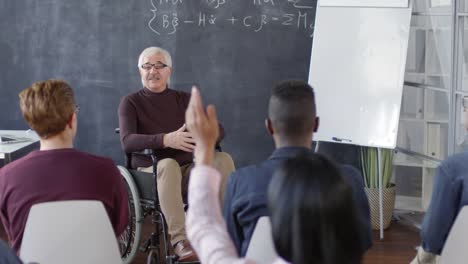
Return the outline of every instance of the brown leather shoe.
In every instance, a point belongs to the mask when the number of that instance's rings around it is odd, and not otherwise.
[[[182,240],[178,242],[175,244],[174,249],[175,254],[179,257],[178,261],[184,262],[185,261],[198,261],[198,258],[195,252],[191,246],[188,240]]]

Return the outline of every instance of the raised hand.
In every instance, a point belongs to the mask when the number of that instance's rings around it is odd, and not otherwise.
[[[193,87],[189,104],[186,113],[186,122],[188,130],[191,132],[196,143],[194,157],[195,155],[195,163],[201,165],[211,165],[214,157],[214,148],[219,135],[219,127],[215,108],[213,105],[209,105],[206,109],[206,113],[205,113],[199,90]]]
[[[186,130],[186,126],[185,123],[182,127],[177,130],[170,133],[164,135],[163,142],[164,146],[185,151],[188,152],[192,152],[195,147],[195,141],[193,138],[192,133],[184,131]]]

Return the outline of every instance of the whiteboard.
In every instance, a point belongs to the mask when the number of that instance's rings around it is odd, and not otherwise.
[[[333,6],[354,7],[408,7],[409,3],[409,0],[321,0],[320,2],[320,6]]]
[[[318,132],[314,135],[314,140],[387,148],[395,148],[398,127],[410,26],[411,8],[367,8],[327,7],[319,6],[317,10],[309,76],[309,82],[314,88],[316,95],[317,113],[320,118],[320,126]]]

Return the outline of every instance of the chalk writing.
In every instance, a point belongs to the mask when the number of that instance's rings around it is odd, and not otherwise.
[[[173,13],[172,16],[165,14],[162,15],[162,26],[164,29],[168,29],[170,30],[166,33],[169,35],[171,35],[174,34],[177,30],[178,25],[179,27],[179,20],[177,14],[178,13]]]
[[[283,19],[282,25],[289,26],[293,24],[294,14],[285,14],[283,15],[284,21]]]
[[[206,24],[206,16],[205,14],[200,12],[199,14],[198,25],[199,26],[203,26],[203,28]]]
[[[302,30],[312,38],[314,29],[314,13],[315,6],[305,4],[303,0],[287,0],[287,2],[282,2],[289,6],[288,12],[281,13],[267,12],[270,14],[253,14],[237,15],[231,14],[227,17],[224,16],[229,12],[217,12],[216,10],[222,8],[228,8],[228,0],[154,0],[150,0],[152,16],[148,22],[148,26],[152,32],[158,35],[164,34],[169,35],[175,34],[181,26],[188,26],[205,28],[222,23],[223,25],[234,26],[238,25],[254,33],[259,32],[270,26],[276,26],[295,28]],[[195,11],[189,14],[183,13],[179,13],[173,7],[168,11],[163,11],[170,6],[182,5],[187,2],[194,2],[199,1],[201,6],[200,11]],[[277,0],[252,0],[253,6],[269,5],[268,9],[275,8],[280,8],[275,6]],[[258,8],[253,8],[253,10],[258,10]]]
[[[275,5],[273,0],[253,0],[253,4],[256,5],[260,5],[264,3],[265,4],[271,4],[273,6]]]
[[[176,5],[183,2],[183,0],[158,0],[160,1],[155,0],[157,3],[158,1],[160,6],[161,5],[165,3],[168,4]],[[150,2],[154,3],[153,0]]]
[[[216,9],[220,7],[220,6],[225,4],[227,2],[224,0],[207,0],[208,4],[208,5],[212,6]]]
[[[257,32],[263,29],[263,25],[267,24],[267,20],[266,22],[267,17],[266,15],[262,15],[261,17],[260,26],[254,31]]]
[[[154,0],[151,0],[151,7],[152,5],[151,12],[153,13],[153,17],[149,20],[148,25],[149,29],[158,35],[160,35],[160,34],[156,29],[152,27],[153,21],[156,19],[157,15],[157,10],[158,10],[153,1]]]
[[[293,5],[295,8],[302,9],[312,9],[315,7],[307,5],[300,3],[305,1],[301,0],[303,1],[299,0],[288,0],[289,3],[293,3]]]
[[[234,24],[238,19],[234,17],[230,17],[232,18],[226,20],[231,21],[231,24],[234,25]]]

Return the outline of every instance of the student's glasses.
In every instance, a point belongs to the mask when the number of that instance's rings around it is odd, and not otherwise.
[[[161,62],[158,62],[154,64],[148,63],[144,63],[146,64],[141,65],[141,68],[147,71],[150,71],[152,67],[153,68],[157,70],[164,69],[162,68],[168,67],[168,65]]]

